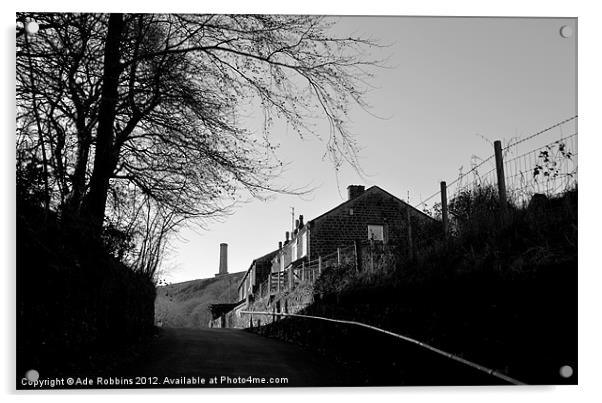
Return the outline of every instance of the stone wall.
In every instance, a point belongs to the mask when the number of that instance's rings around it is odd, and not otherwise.
[[[281,317],[273,315],[257,314],[252,315],[242,313],[242,311],[267,312],[276,313],[296,313],[305,308],[313,302],[313,287],[309,284],[300,284],[293,292],[287,293],[277,296],[268,296],[245,303],[241,304],[221,317],[210,321],[210,327],[243,328],[257,327],[268,324],[281,319]]]

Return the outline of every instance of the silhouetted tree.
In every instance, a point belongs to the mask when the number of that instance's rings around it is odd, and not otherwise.
[[[363,51],[376,44],[358,37],[336,38],[329,33],[333,22],[319,16],[243,15],[48,14],[19,13],[17,19],[17,146],[22,157],[18,164],[43,166],[48,205],[66,214],[86,218],[100,234],[104,219],[119,210],[136,211],[142,204],[171,223],[194,217],[211,217],[221,214],[243,189],[255,196],[265,191],[286,189],[272,187],[270,180],[280,165],[268,130],[275,117],[284,119],[302,135],[313,130],[306,119],[322,116],[330,123],[330,130],[326,148],[336,168],[345,161],[357,167],[355,143],[346,126],[347,109],[354,103],[364,107],[365,81],[370,75],[366,69],[376,63],[366,59]],[[265,114],[266,128],[263,134],[252,133],[238,123],[239,105],[243,102],[260,102]],[[32,19],[40,26],[37,34],[27,36],[23,24]]]

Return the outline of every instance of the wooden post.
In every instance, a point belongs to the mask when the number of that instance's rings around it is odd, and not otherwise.
[[[442,220],[444,236],[447,240],[449,228],[448,215],[447,192],[447,186],[445,181],[440,182],[441,196],[441,206]]]
[[[322,272],[322,259],[320,255],[318,258],[318,271],[320,275]]]
[[[341,251],[339,247],[337,249],[337,265],[340,266],[341,264]]]
[[[280,270],[277,274],[277,294],[280,294],[280,286],[281,274]]]
[[[503,224],[507,215],[507,198],[505,180],[504,169],[503,156],[501,142],[502,141],[496,140],[494,144],[497,178],[498,186],[498,190],[500,205],[500,211]]]
[[[356,272],[360,272],[361,270],[361,247],[358,240],[354,240],[354,256]]]
[[[306,280],[306,276],[304,262],[302,262],[301,269],[301,280],[304,281]]]
[[[294,271],[292,266],[289,270],[288,274],[289,290],[291,290],[291,292],[294,288]]]
[[[406,207],[406,213],[407,229],[408,247],[408,251],[409,259],[412,260],[414,259],[414,249],[413,245],[412,228],[410,211],[409,207]]]

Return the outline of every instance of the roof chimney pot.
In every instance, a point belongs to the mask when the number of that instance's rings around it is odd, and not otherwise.
[[[365,191],[365,187],[362,185],[350,185],[347,187],[348,193],[348,200],[351,200],[359,196]]]

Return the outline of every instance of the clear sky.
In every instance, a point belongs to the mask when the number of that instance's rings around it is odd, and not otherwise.
[[[373,113],[384,118],[379,119],[357,108],[352,111],[350,126],[361,148],[360,163],[367,176],[361,177],[351,167],[344,167],[337,176],[329,160],[322,160],[324,145],[314,138],[300,139],[283,124],[275,124],[272,135],[281,144],[277,155],[291,166],[277,181],[294,186],[312,185],[317,189],[307,197],[276,195],[266,201],[256,200],[243,205],[222,221],[208,224],[206,230],[183,229],[173,243],[171,251],[163,266],[163,278],[172,282],[211,277],[218,271],[220,242],[229,243],[229,272],[245,271],[253,259],[274,250],[291,226],[291,206],[308,221],[344,201],[348,184],[377,185],[401,198],[408,199],[414,205],[438,190],[439,181],[456,179],[461,166],[468,170],[472,155],[483,158],[492,154],[492,140],[508,141],[531,134],[576,114],[576,59],[577,23],[575,19],[545,18],[344,17],[340,17],[334,30],[338,35],[361,34],[391,45],[375,53],[374,57],[389,57],[387,69],[378,69],[373,83],[376,87],[368,97]],[[554,130],[538,141],[548,142],[576,131],[575,123]],[[573,35],[566,39],[559,34],[564,24],[573,27]],[[261,112],[249,118],[249,126],[260,120]]]

